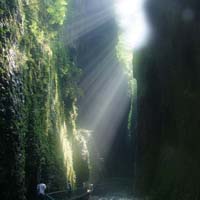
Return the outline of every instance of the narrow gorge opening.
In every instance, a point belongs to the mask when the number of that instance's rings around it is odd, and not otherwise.
[[[91,154],[91,159],[94,164],[91,179],[94,182],[99,179],[116,177],[121,178],[129,178],[133,176],[133,154],[134,132],[136,129],[137,97],[137,84],[133,74],[133,63],[134,49],[137,50],[146,44],[150,35],[150,28],[146,19],[144,8],[144,1],[140,0],[133,2],[128,0],[124,1],[117,0],[106,2],[88,1],[85,6],[74,3],[74,9],[79,11],[72,20],[69,27],[71,36],[68,42],[73,50],[73,58],[78,66],[83,70],[83,74],[79,83],[84,95],[78,99],[79,110],[78,125],[81,131],[89,134],[92,141]],[[76,24],[79,18],[85,23]],[[73,37],[78,34],[78,38]]]

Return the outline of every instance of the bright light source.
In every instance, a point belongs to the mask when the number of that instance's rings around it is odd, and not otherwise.
[[[144,13],[143,6],[145,0],[115,0],[116,2],[115,6],[116,10],[117,20],[118,18],[119,26],[121,27],[125,45],[128,48],[134,49],[139,47],[143,45],[147,40],[150,33],[150,29],[149,27]]]

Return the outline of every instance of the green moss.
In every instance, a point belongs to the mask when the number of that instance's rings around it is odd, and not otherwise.
[[[81,72],[69,58],[68,47],[63,45],[61,39],[61,25],[65,17],[67,1],[62,1],[58,0],[51,4],[47,4],[38,0],[24,1],[19,0],[8,3],[4,1],[4,7],[8,8],[7,14],[2,19],[3,29],[1,33],[1,38],[2,56],[0,60],[2,67],[0,73],[0,88],[1,92],[0,103],[0,110],[1,119],[0,123],[3,133],[1,137],[2,144],[0,146],[1,151],[2,149],[0,168],[7,169],[5,173],[0,174],[0,184],[5,185],[9,185],[8,188],[14,191],[11,195],[6,189],[2,195],[4,199],[8,199],[8,193],[10,199],[34,199],[36,185],[41,178],[47,185],[48,191],[65,189],[67,180],[69,180],[75,187],[77,176],[75,172],[74,159],[81,162],[82,158],[77,159],[74,153],[75,149],[73,146],[77,136],[76,123],[77,114],[76,99],[80,93],[77,82]],[[54,24],[59,24],[60,29],[55,29]],[[59,16],[55,13],[62,11]],[[54,4],[57,6],[53,11]],[[9,157],[8,152],[12,155]],[[10,184],[12,178],[12,184]]]

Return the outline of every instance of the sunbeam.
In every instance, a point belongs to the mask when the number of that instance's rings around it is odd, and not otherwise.
[[[96,29],[111,19],[110,9],[109,7],[102,10],[95,12],[91,12],[90,15],[87,15],[87,13],[83,12],[76,14],[72,20],[73,21],[69,24],[68,24],[66,32],[68,33],[66,36],[67,43],[71,44],[75,41],[81,37],[82,37],[87,34]]]
[[[130,0],[115,0],[115,9],[118,22],[120,27],[122,31],[123,40],[126,47],[132,49],[136,49],[140,47],[145,44],[150,34],[150,28],[147,22],[147,20],[144,12],[144,8],[143,8],[145,0],[134,0],[136,1]]]

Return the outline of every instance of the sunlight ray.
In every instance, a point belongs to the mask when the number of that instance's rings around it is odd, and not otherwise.
[[[117,20],[122,32],[122,36],[124,39],[124,43],[127,48],[134,49],[140,48],[142,46],[146,43],[151,33],[150,27],[147,21],[144,9],[144,4],[146,0],[134,0],[136,1],[128,0],[114,0],[116,1],[115,6]]]
[[[101,26],[109,20],[111,19],[111,16],[109,12],[109,9],[106,9],[93,13],[88,16],[87,13],[82,13],[82,15],[78,17],[75,17],[75,20],[72,20],[72,23],[68,25],[67,30],[67,42],[70,44],[77,40],[79,38],[85,35]]]

